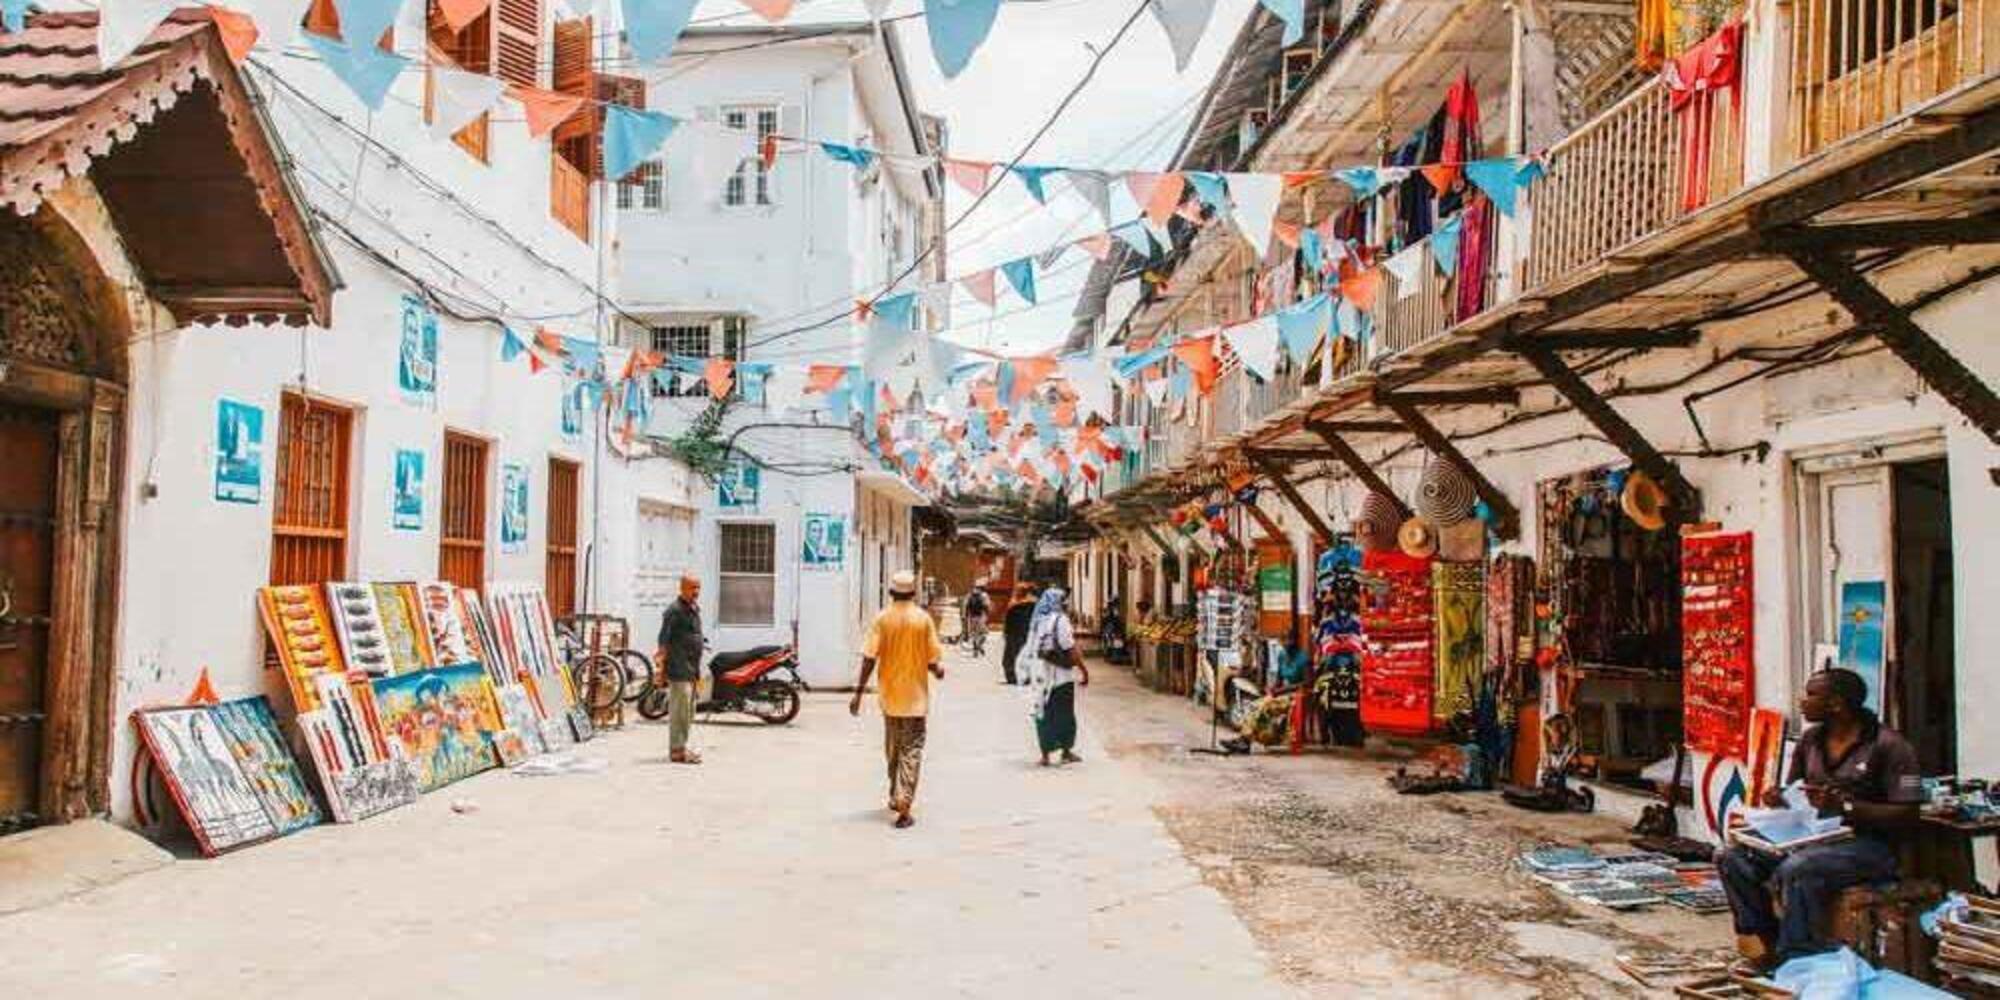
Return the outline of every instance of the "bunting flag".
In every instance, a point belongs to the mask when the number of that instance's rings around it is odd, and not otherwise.
[[[1358,309],[1353,302],[1341,299],[1335,310],[1335,329],[1342,338],[1365,345],[1372,323],[1369,314]]]
[[[436,0],[436,5],[440,15],[453,32],[462,32],[481,14],[489,9],[491,0]]]
[[[1282,178],[1277,175],[1252,173],[1232,173],[1226,175],[1229,193],[1234,206],[1232,217],[1239,231],[1250,245],[1257,259],[1261,261],[1269,248],[1283,191]]]
[[[1015,291],[1031,306],[1037,303],[1033,258],[1025,257],[1001,264],[999,268]]]
[[[1333,318],[1330,296],[1322,292],[1310,298],[1299,302],[1278,311],[1275,315],[1280,338],[1288,354],[1296,364],[1303,366],[1309,359],[1321,339],[1333,328]]]
[[[1185,177],[1178,173],[1130,172],[1124,175],[1127,187],[1135,202],[1142,207],[1144,215],[1156,225],[1163,226],[1174,214],[1186,185]]]
[[[379,110],[400,73],[410,60],[382,49],[372,41],[356,47],[312,32],[304,32],[304,38],[323,63],[371,110]]]
[[[501,359],[503,363],[511,362],[527,351],[527,345],[522,341],[517,333],[510,327],[502,326],[502,344]]]
[[[28,0],[0,0],[0,30],[9,33],[19,33],[25,30],[25,21],[28,9]]]
[[[1038,204],[1047,204],[1047,193],[1044,181],[1048,175],[1062,171],[1061,167],[1021,165],[1015,165],[1009,170],[1020,179],[1023,185]]]
[[[1084,414],[1095,414],[1106,420],[1116,418],[1111,363],[1100,355],[1091,355],[1066,359],[1062,363],[1063,375],[1078,396],[1078,406]]]
[[[1008,398],[1010,403],[1020,401],[1046,380],[1059,366],[1057,359],[1051,356],[1037,355],[1009,359],[1006,366],[1011,366],[1013,377],[1012,393]]]
[[[945,158],[942,162],[946,174],[958,186],[975,196],[983,195],[988,188],[991,171],[995,164],[991,162],[963,160]]]
[[[728,398],[734,385],[734,362],[724,356],[707,359],[703,378],[712,399],[721,400]]]
[[[1107,233],[1100,233],[1078,240],[1077,245],[1083,248],[1096,260],[1101,262],[1109,258],[1112,247],[1111,236]]]
[[[557,126],[580,110],[587,99],[582,95],[572,95],[515,84],[508,84],[506,94],[523,106],[528,131],[531,137],[539,139],[547,135]]]
[[[1429,239],[1433,259],[1441,273],[1447,277],[1455,276],[1464,213],[1458,213],[1436,226]]]
[[[932,51],[942,73],[948,79],[954,78],[965,69],[974,53],[985,41],[995,21],[1001,0],[924,0],[925,17]]]
[[[1378,168],[1370,166],[1353,166],[1334,171],[1334,176],[1348,185],[1358,201],[1373,197],[1381,188],[1384,181]]]
[[[1512,158],[1500,158],[1470,161],[1463,165],[1465,176],[1490,199],[1503,215],[1512,216],[1515,210],[1517,189],[1524,183],[1523,176],[1527,170],[1520,159]],[[1539,164],[1532,169],[1539,172]],[[1527,179],[1540,175],[1536,172]]]
[[[114,0],[100,5],[97,35],[98,53],[103,68],[110,69],[129,56],[178,5],[175,0]],[[10,24],[25,21],[24,14],[11,14],[8,19]],[[10,31],[21,31],[22,27],[9,27]]]
[[[1419,289],[1424,245],[1420,242],[1411,245],[1386,259],[1381,266],[1396,278],[1396,296],[1399,301],[1413,296]]]
[[[1228,193],[1225,178],[1221,173],[1197,171],[1188,171],[1183,174],[1189,186],[1193,188],[1197,200],[1211,209],[1218,215],[1227,215],[1230,209]]]
[[[1278,349],[1278,331],[1275,319],[1265,316],[1223,329],[1222,334],[1229,347],[1237,356],[1244,368],[1262,380],[1269,381],[1275,371]]]
[[[433,65],[431,69],[431,132],[434,137],[446,138],[471,124],[492,109],[506,88],[506,82],[489,74],[469,72],[443,65]]]
[[[795,5],[795,0],[741,0],[744,5],[767,21],[775,23],[787,19]]]
[[[232,63],[240,64],[248,57],[260,34],[257,22],[248,14],[220,6],[210,6],[205,8],[216,25],[226,51]]]
[[[1166,34],[1175,59],[1176,73],[1184,72],[1197,49],[1212,17],[1215,0],[1150,0],[1149,7]]]
[[[1421,166],[1417,168],[1436,193],[1442,194],[1450,189],[1456,182],[1461,173],[1461,165],[1455,163],[1449,164],[1440,163]]]
[[[642,63],[655,63],[665,58],[671,51],[691,19],[698,0],[621,0],[625,40],[635,58]]]
[[[1299,231],[1299,249],[1304,265],[1309,273],[1322,273],[1327,270],[1328,261],[1321,233],[1315,227],[1305,227]]]
[[[267,51],[282,52],[295,41],[302,28],[303,22],[310,0],[230,0],[228,7],[248,15],[257,27],[256,48]],[[4,10],[11,0],[0,0],[0,10]]]
[[[863,5],[871,21],[880,22],[889,5],[890,0],[862,0]]]
[[[1305,21],[1305,0],[1259,0],[1260,4],[1285,24],[1284,30],[1280,46],[1289,47],[1298,43],[1303,37]]]
[[[847,371],[846,366],[833,364],[810,364],[807,369],[806,391],[813,393],[831,393],[839,387],[845,378]]]
[[[904,292],[878,299],[871,304],[871,311],[874,317],[899,329],[914,329],[916,292]]]
[[[806,388],[807,370],[794,366],[782,366],[773,368],[764,386],[765,401],[771,412],[777,414],[798,408]]]
[[[991,308],[997,305],[997,272],[992,267],[981,271],[975,272],[960,279],[960,283],[974,299]]]
[[[1167,380],[1167,396],[1170,401],[1184,404],[1194,384],[1192,370],[1185,365],[1175,366]]]
[[[818,143],[824,153],[836,161],[843,162],[860,169],[867,169],[873,162],[876,155],[873,151],[864,148],[829,142]]]
[[[1124,224],[1109,231],[1109,235],[1124,243],[1142,258],[1149,258],[1153,255],[1156,244],[1151,235],[1141,222],[1136,221]]]
[[[659,149],[680,123],[679,119],[661,112],[631,109],[620,105],[604,105],[603,156],[606,177],[612,181],[621,180]]]
[[[1173,345],[1172,352],[1185,366],[1185,370],[1192,373],[1196,387],[1202,395],[1210,394],[1219,373],[1219,364],[1215,351],[1215,335],[1206,335],[1183,340]]]
[[[1373,310],[1381,284],[1381,268],[1351,266],[1343,269],[1339,284],[1341,295],[1344,300],[1352,302],[1357,309],[1365,313]]]
[[[1110,194],[1111,175],[1103,171],[1078,169],[1064,169],[1063,174],[1072,189],[1085,201],[1096,209],[1106,228],[1112,225]]]
[[[393,26],[404,0],[332,0],[338,16],[340,38],[351,45],[364,44],[373,47]]]

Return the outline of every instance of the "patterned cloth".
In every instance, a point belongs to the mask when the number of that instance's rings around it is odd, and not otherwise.
[[[885,716],[885,751],[891,808],[907,814],[912,805],[919,781],[928,720],[921,716],[907,717]]]
[[[1471,712],[1481,685],[1484,650],[1483,640],[1485,583],[1482,563],[1437,562],[1432,565],[1436,625],[1435,682],[1432,715],[1434,722],[1446,723],[1460,712]]]

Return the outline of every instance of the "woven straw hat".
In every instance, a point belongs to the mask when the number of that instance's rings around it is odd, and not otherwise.
[[[1397,532],[1402,520],[1402,516],[1393,500],[1386,496],[1371,491],[1362,503],[1358,516],[1353,520],[1351,527],[1358,543],[1366,551],[1389,551],[1396,547]]]
[[[1420,516],[1413,516],[1402,523],[1397,533],[1398,546],[1407,555],[1417,558],[1426,558],[1436,554],[1438,537],[1435,528]]]
[[[1628,477],[1620,499],[1621,510],[1637,525],[1647,531],[1658,531],[1666,525],[1664,513],[1668,498],[1663,488],[1644,472],[1635,471]]]
[[[1432,456],[1422,471],[1414,504],[1416,512],[1439,528],[1452,526],[1468,519],[1477,495],[1472,484],[1453,463]]]

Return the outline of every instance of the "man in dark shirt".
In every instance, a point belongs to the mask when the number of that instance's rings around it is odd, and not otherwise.
[[[670,761],[682,764],[700,764],[702,759],[699,754],[687,748],[694,710],[696,684],[699,679],[703,646],[702,627],[698,601],[701,585],[699,579],[685,574],[680,581],[679,597],[663,614],[656,655],[656,667],[665,670],[669,696]]]
[[[1031,584],[1022,583],[1017,586],[1013,602],[1007,610],[1003,620],[1003,661],[1004,683],[1012,685],[1017,683],[1017,672],[1016,661],[1026,643],[1036,604],[1035,588]]]
[[[1921,780],[1913,747],[1866,709],[1867,683],[1852,670],[1830,669],[1811,676],[1800,702],[1801,715],[1811,724],[1794,753],[1785,784],[1801,786],[1822,817],[1840,816],[1856,835],[1850,839],[1795,848],[1780,859],[1737,844],[1719,853],[1718,865],[1742,947],[1756,959],[1758,971],[1767,971],[1785,960],[1829,949],[1816,935],[1835,893],[1849,886],[1895,878],[1898,866],[1894,837],[1915,820],[1922,797]],[[1764,806],[1783,805],[1782,788],[1766,791]],[[1783,919],[1774,912],[1773,896],[1783,899]]]

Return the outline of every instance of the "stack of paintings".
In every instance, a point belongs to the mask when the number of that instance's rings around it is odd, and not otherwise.
[[[201,851],[210,856],[295,832],[321,822],[321,812],[281,735],[266,699],[262,695],[218,704],[140,710],[134,717],[137,729]]]

